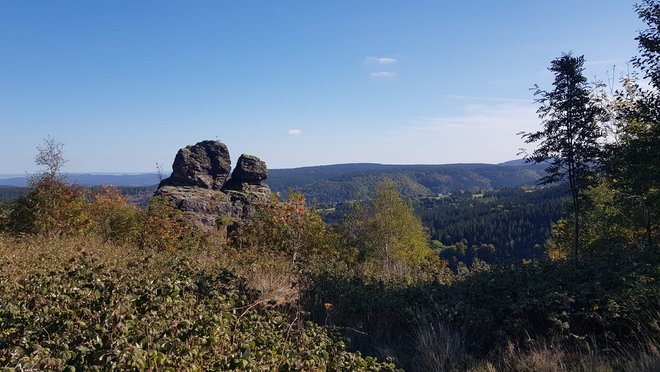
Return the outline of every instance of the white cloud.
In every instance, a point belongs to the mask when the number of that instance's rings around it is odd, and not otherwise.
[[[298,129],[290,129],[287,131],[287,135],[292,136],[298,136],[303,134],[302,130]]]
[[[373,57],[367,57],[365,62],[368,64],[387,65],[397,64],[397,59],[390,57],[375,57],[371,56]]]
[[[374,72],[370,73],[371,78],[372,77],[379,78],[385,78],[397,76],[395,72],[385,71],[380,71],[378,72]]]

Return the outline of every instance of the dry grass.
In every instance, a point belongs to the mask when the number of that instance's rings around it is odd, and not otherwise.
[[[131,247],[124,247],[106,243],[92,237],[79,238],[35,236],[18,237],[0,236],[0,276],[18,279],[36,272],[60,271],[66,263],[77,257],[84,256],[90,256],[102,262],[112,268],[125,268],[130,263],[145,256],[143,252],[139,252]]]
[[[470,361],[465,349],[465,337],[461,332],[448,329],[439,322],[433,322],[424,325],[420,324],[416,327],[415,336],[418,359],[418,364],[422,370],[431,371],[444,371],[463,370]]]
[[[551,342],[537,342],[530,340],[530,344],[524,347],[511,343],[488,358],[477,358],[467,353],[465,348],[466,340],[464,334],[457,330],[452,330],[442,325],[441,321],[435,321],[417,325],[414,333],[415,351],[414,361],[408,363],[410,371],[469,371],[480,372],[505,371],[538,372],[587,371],[600,372],[620,371],[651,372],[660,371],[660,348],[651,340],[644,340],[635,347],[626,351],[616,352],[601,350],[585,344],[577,350],[569,350],[562,346]]]
[[[510,343],[499,355],[494,361],[482,363],[469,369],[476,371],[521,371],[537,372],[588,371],[598,372],[621,371],[634,371],[645,372],[660,371],[660,355],[657,345],[650,342],[625,352],[611,353],[588,347],[584,347],[577,351],[570,351],[558,345],[550,343],[541,342],[525,350]]]

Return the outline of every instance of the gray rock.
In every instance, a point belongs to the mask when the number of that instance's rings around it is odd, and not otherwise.
[[[219,221],[225,223],[228,219],[239,225],[255,210],[257,204],[267,203],[271,201],[272,194],[268,186],[260,183],[267,177],[267,169],[265,163],[255,156],[243,155],[239,158],[236,169],[229,180],[230,163],[227,147],[219,141],[202,141],[193,146],[187,146],[177,153],[173,166],[173,172],[171,177],[162,181],[154,195],[163,198],[173,206],[182,211],[185,217],[195,223],[198,227],[208,230],[219,228]]]
[[[176,156],[172,167],[173,171],[171,176],[161,182],[161,186],[192,186],[209,189],[217,190],[221,190],[230,175],[231,167],[229,152],[225,144],[218,141],[202,141],[192,146],[188,146],[179,150]]]
[[[257,157],[252,155],[242,154],[238,160],[236,167],[233,172],[231,177],[234,182],[241,183],[247,183],[253,185],[258,185],[267,178],[268,172],[265,162],[264,162]]]

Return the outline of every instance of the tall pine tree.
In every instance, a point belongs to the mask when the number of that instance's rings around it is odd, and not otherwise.
[[[546,176],[540,180],[545,184],[566,181],[570,187],[574,220],[573,259],[577,265],[579,246],[579,229],[580,195],[588,180],[601,153],[599,142],[603,134],[599,126],[599,119],[605,112],[591,94],[591,88],[583,74],[584,56],[575,57],[568,53],[552,61],[549,69],[555,76],[552,90],[548,91],[536,87],[536,101],[540,106],[537,112],[543,123],[543,129],[533,133],[521,133],[526,143],[538,143],[536,150],[525,159],[530,162],[547,163]]]

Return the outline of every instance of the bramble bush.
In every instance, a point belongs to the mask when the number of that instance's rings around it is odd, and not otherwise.
[[[78,369],[167,370],[346,370],[397,370],[391,363],[379,363],[375,359],[346,351],[346,344],[321,326],[303,322],[264,303],[257,302],[259,295],[231,272],[222,268],[204,269],[204,263],[172,255],[160,265],[154,265],[150,252],[136,248],[122,248],[119,257],[106,253],[120,248],[81,248],[73,241],[50,250],[48,264],[42,265],[36,257],[23,257],[22,243],[15,241],[0,242],[2,270],[0,274],[0,365],[10,368],[68,370]],[[18,272],[6,265],[12,261],[29,266]],[[121,259],[121,252],[130,259]],[[47,240],[41,244],[55,244]]]
[[[378,355],[379,351],[386,350],[406,369],[414,366],[417,356],[424,351],[414,336],[419,328],[428,328],[436,324],[447,330],[460,331],[465,350],[476,358],[484,358],[506,347],[508,343],[520,344],[524,349],[531,340],[547,340],[554,344],[586,353],[585,347],[616,352],[630,352],[647,342],[656,346],[660,341],[660,329],[657,322],[660,315],[660,274],[657,264],[657,252],[654,257],[646,256],[630,257],[630,261],[614,263],[606,260],[586,260],[577,272],[569,262],[543,262],[518,266],[492,268],[487,271],[475,272],[447,284],[425,281],[413,283],[371,280],[356,276],[348,277],[327,272],[308,277],[307,291],[303,296],[303,305],[317,323],[332,325],[344,330],[358,349],[369,354]]]

